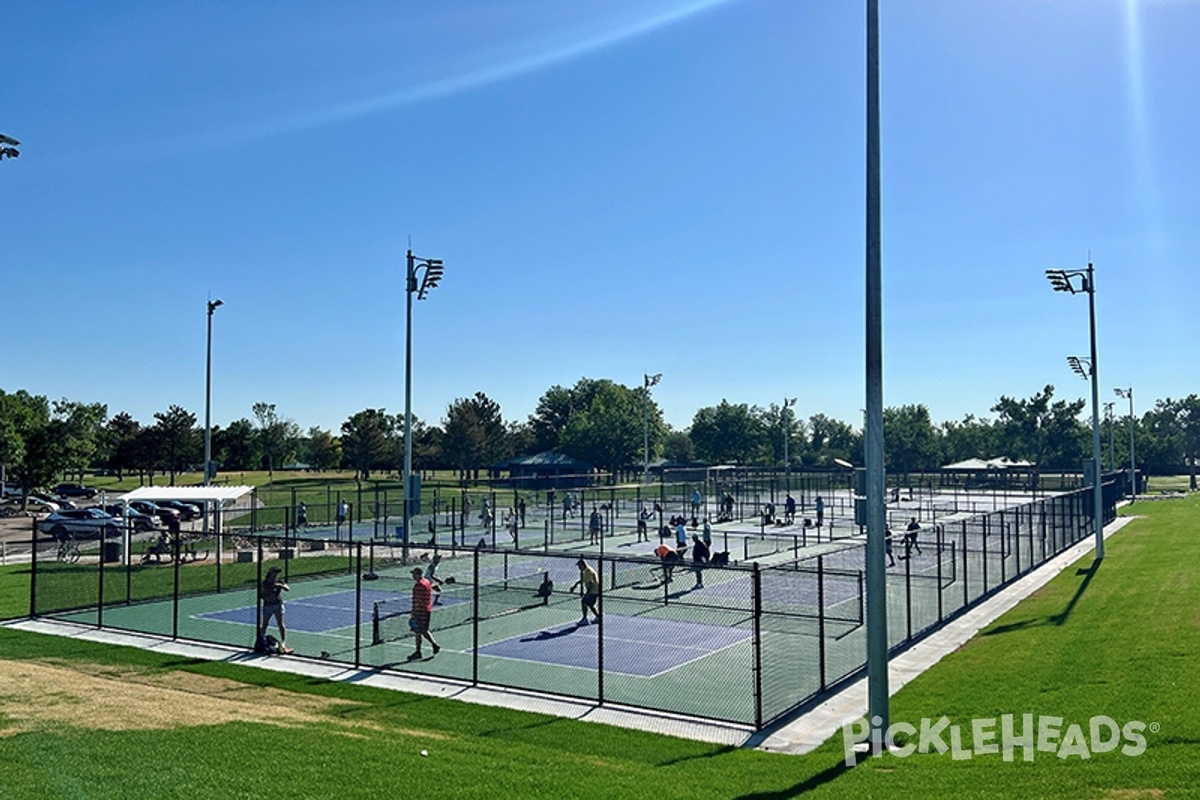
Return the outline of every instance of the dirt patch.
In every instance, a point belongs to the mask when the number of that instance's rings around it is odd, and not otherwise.
[[[366,735],[383,729],[373,723],[342,719],[336,714],[365,704],[295,693],[187,672],[152,673],[132,668],[95,664],[63,664],[0,660],[0,739],[23,732],[65,727],[107,731],[161,730],[241,721],[289,727],[319,723],[333,726],[346,735]],[[443,740],[443,735],[426,731],[386,729],[390,732]]]

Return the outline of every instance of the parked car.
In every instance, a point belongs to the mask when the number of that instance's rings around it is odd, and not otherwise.
[[[54,494],[60,497],[75,497],[87,499],[92,499],[98,494],[98,490],[75,483],[60,483],[54,489]]]
[[[71,536],[78,538],[97,538],[102,534],[108,537],[120,536],[123,526],[122,521],[98,509],[92,508],[66,509],[53,512],[37,524],[39,530],[61,540]]]
[[[55,503],[47,503],[36,498],[30,497],[25,504],[24,511],[32,513],[48,513],[59,509],[59,505]],[[22,514],[22,500],[19,495],[14,498],[10,498],[0,501],[0,516],[15,516]]]
[[[139,532],[151,530],[156,527],[157,522],[157,518],[139,511],[133,508],[128,508],[128,519],[134,531]],[[119,504],[104,506],[103,511],[119,519],[124,519],[122,512],[125,509]]]
[[[180,518],[180,514],[177,510],[163,506],[151,501],[141,500],[135,500],[128,503],[130,507],[140,512],[151,516],[158,519],[161,524],[168,525],[173,521],[178,522]]]
[[[52,496],[43,492],[35,491],[29,494],[30,499],[36,499],[54,510],[69,508],[74,508],[74,504],[70,501],[66,499]]]
[[[168,508],[176,510],[179,514],[179,519],[184,522],[190,521],[195,518],[201,515],[201,510],[195,505],[181,501],[173,500],[162,500],[153,502],[160,508]]]

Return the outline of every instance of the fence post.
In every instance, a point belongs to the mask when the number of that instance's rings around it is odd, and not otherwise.
[[[354,549],[356,567],[355,572],[355,592],[356,596],[355,611],[355,665],[356,669],[361,666],[362,614],[362,544],[358,543]]]
[[[98,580],[97,621],[96,628],[103,629],[103,612],[105,593],[105,554],[107,539],[107,528],[102,528],[100,533],[99,540],[100,546],[98,563],[99,567]]]
[[[29,615],[32,619],[37,617],[36,599],[37,595],[37,579],[38,571],[37,548],[37,518],[31,518],[31,530],[30,543],[31,547],[30,580]]]
[[[761,626],[762,606],[761,596],[762,592],[761,574],[758,562],[753,563],[753,600],[754,644],[752,668],[754,683],[755,730],[761,730],[763,726],[762,663],[762,630]]]
[[[819,671],[820,691],[825,691],[827,687],[827,676],[825,621],[825,595],[824,591],[823,554],[817,556],[818,574],[818,629],[819,651]]]
[[[180,536],[174,537],[173,556],[174,589],[173,604],[173,614],[172,639],[178,639],[179,612],[180,588]]]
[[[602,576],[603,572],[603,555],[597,564],[599,568],[598,572],[601,577],[598,583],[598,606],[600,614],[599,619],[594,621],[598,624],[597,637],[597,703],[603,706],[605,693],[604,678],[604,625],[606,617],[604,610],[604,592]]]
[[[966,529],[967,525],[966,520],[961,521],[961,540],[963,556],[963,609],[969,604],[968,560],[968,554]]]
[[[905,561],[905,591],[906,613],[906,624],[907,640],[911,642],[912,636],[912,607],[911,584],[911,570],[912,552],[911,548],[906,548]]]
[[[472,601],[473,605],[472,616],[472,685],[478,685],[479,681],[479,610],[480,550],[477,545],[473,550],[473,592]]]

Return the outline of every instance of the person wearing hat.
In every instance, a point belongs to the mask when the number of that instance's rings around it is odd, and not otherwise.
[[[277,566],[272,566],[269,570],[260,587],[259,594],[262,604],[262,621],[258,636],[260,642],[264,640],[272,617],[276,619],[280,637],[280,651],[286,654],[293,653],[292,649],[286,645],[286,630],[284,620],[284,606],[281,593],[289,590],[289,586],[280,579],[281,569]]]
[[[439,652],[440,647],[433,638],[430,632],[431,615],[433,608],[433,595],[434,591],[432,582],[426,577],[422,568],[416,567],[410,572],[414,582],[412,593],[410,619],[410,627],[414,634],[416,641],[416,651],[410,655],[409,660],[423,659],[422,646],[423,639],[427,639],[432,647],[433,656]]]
[[[595,621],[599,622],[600,614],[596,607],[600,589],[600,579],[598,573],[581,557],[577,562],[581,577],[567,590],[573,593],[578,586],[581,591],[581,606],[582,616],[579,625],[587,625],[589,608],[594,616]]]

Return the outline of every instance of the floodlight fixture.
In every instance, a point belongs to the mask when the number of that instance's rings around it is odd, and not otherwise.
[[[654,374],[644,374],[644,387],[647,389],[658,384],[662,377],[662,373],[656,373]]]
[[[21,154],[17,148],[20,144],[19,140],[0,133],[0,160],[6,157],[11,158],[16,158]]]
[[[1067,362],[1073,371],[1082,378],[1086,380],[1091,377],[1091,363],[1088,359],[1075,356],[1067,356]]]

